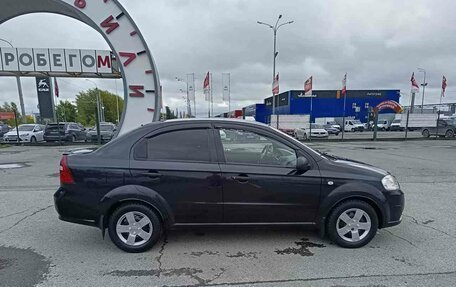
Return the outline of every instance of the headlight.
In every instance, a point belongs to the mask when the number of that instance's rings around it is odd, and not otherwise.
[[[400,188],[399,184],[395,177],[391,175],[386,175],[381,181],[383,186],[386,190],[391,191],[399,190]]]
[[[22,134],[21,137],[26,137],[30,135],[28,134],[27,132],[26,134]]]

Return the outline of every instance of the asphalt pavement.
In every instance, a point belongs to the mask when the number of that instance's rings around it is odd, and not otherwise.
[[[454,286],[456,282],[456,179],[456,141],[430,141],[384,142],[314,142],[309,144],[323,151],[373,164],[388,170],[397,176],[406,195],[406,206],[400,226],[380,230],[371,243],[360,249],[343,249],[318,236],[315,231],[301,228],[209,228],[172,231],[150,251],[140,254],[128,254],[116,248],[107,237],[103,240],[99,229],[59,221],[53,206],[52,196],[58,185],[58,165],[61,153],[70,147],[16,147],[0,148],[0,286],[250,286]]]

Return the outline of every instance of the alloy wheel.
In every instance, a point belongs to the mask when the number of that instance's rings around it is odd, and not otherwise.
[[[153,231],[153,225],[149,217],[142,213],[138,211],[130,211],[121,216],[117,222],[116,227],[116,232],[119,239],[124,243],[130,246],[139,246],[145,243],[149,240],[152,235]]]
[[[370,218],[368,214],[364,210],[357,208],[351,208],[341,213],[337,220],[336,225],[336,229],[339,236],[344,240],[348,242],[357,242],[364,239],[370,232],[372,223]]]

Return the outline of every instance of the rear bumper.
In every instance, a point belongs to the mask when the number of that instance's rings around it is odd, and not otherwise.
[[[90,226],[99,227],[98,220],[99,222],[99,217],[93,209],[89,208],[83,204],[82,197],[76,195],[70,191],[62,187],[61,187],[54,193],[54,205],[57,212],[60,220]]]
[[[44,140],[48,142],[53,141],[69,141],[70,137],[69,135],[61,135],[60,137],[58,136],[53,136],[55,135],[50,136],[48,135],[44,135]]]

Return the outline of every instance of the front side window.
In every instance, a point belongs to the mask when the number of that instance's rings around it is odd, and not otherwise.
[[[297,159],[295,150],[280,142],[256,133],[249,131],[234,129],[219,129],[219,133],[222,144],[226,162],[228,163],[258,165],[265,165],[287,167],[296,168],[296,159]]]
[[[211,162],[208,130],[204,129],[192,129],[190,130],[181,130],[164,133],[154,136],[146,140],[147,160],[168,161],[179,161],[202,162]]]

